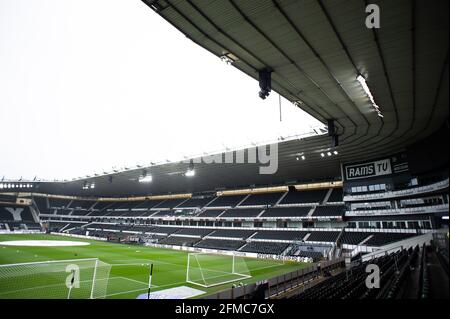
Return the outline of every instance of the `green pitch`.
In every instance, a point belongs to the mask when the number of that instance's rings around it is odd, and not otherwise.
[[[96,258],[103,262],[111,265],[108,282],[105,286],[106,298],[129,298],[133,299],[147,291],[149,272],[149,263],[153,263],[152,292],[184,285],[210,293],[230,288],[232,283],[206,288],[201,287],[186,282],[187,252],[134,245],[117,244],[99,241],[50,235],[33,234],[33,235],[12,234],[10,235],[0,235],[0,260],[0,264],[10,264],[56,260],[64,260]],[[0,285],[0,299],[13,298],[66,298],[67,290],[61,278],[44,273],[30,280],[25,284],[18,279],[6,285]],[[237,282],[249,283],[272,277],[308,266],[308,264],[290,262],[282,263],[277,261],[246,258],[245,263],[252,277]],[[40,247],[6,246],[1,244],[1,242],[12,240],[65,240],[89,242],[89,246],[61,247]],[[76,288],[71,298],[76,298]],[[211,266],[217,268],[217,264]]]

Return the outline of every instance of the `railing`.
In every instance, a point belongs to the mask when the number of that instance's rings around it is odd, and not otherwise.
[[[449,203],[445,204],[415,207],[402,208],[384,209],[370,210],[346,211],[344,215],[348,217],[361,216],[377,216],[399,214],[423,214],[441,212],[447,212],[449,209]]]
[[[449,187],[449,179],[447,178],[446,180],[432,184],[423,186],[416,187],[408,189],[397,190],[378,193],[358,195],[344,195],[344,201],[347,202],[357,201],[372,200],[384,199],[402,197],[411,195],[415,195],[439,190],[444,189]]]
[[[321,275],[323,271],[329,271],[338,268],[343,268],[345,265],[343,257],[332,261],[325,261],[319,264],[316,264],[310,267],[301,269],[281,275],[260,282],[236,287],[219,292],[203,297],[203,299],[236,299],[271,298],[275,298],[290,291],[298,289],[304,289],[306,285]]]
[[[405,249],[409,249],[410,247],[421,246],[425,244],[429,244],[432,239],[432,233],[429,233],[400,241],[380,247],[380,249],[368,254],[363,256],[362,259],[364,261],[370,260],[375,258],[389,254],[389,253]]]

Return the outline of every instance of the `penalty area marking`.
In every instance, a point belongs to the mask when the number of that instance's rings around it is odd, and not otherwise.
[[[15,240],[13,241],[4,241],[0,242],[0,246],[11,246],[34,247],[57,247],[78,246],[86,246],[91,244],[87,242],[74,241],[52,240]]]

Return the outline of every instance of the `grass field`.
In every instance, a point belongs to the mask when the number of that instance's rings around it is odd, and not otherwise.
[[[186,283],[187,252],[134,245],[127,245],[53,235],[33,234],[9,234],[0,235],[0,264],[10,264],[36,262],[56,260],[65,260],[95,258],[111,266],[108,280],[104,284],[106,298],[136,298],[147,291],[150,263],[154,264],[152,283],[152,291],[156,291],[181,286],[187,286],[210,293],[230,288],[232,283],[220,285],[209,288],[200,287],[194,284]],[[40,273],[31,277],[24,276],[20,273],[11,275],[6,281],[4,271],[0,268],[0,299],[13,298],[67,298],[68,290],[65,285],[67,273],[63,274],[44,272],[34,269],[33,272]],[[251,277],[237,282],[249,283],[268,278],[308,266],[308,264],[290,262],[282,263],[278,261],[246,258],[239,261],[247,267]],[[12,240],[68,240],[90,242],[89,246],[61,247],[44,247],[4,246],[1,242]],[[219,269],[224,264],[229,262],[223,257],[218,255],[216,260],[213,255],[208,266],[208,258],[201,262],[205,269]],[[80,282],[86,281],[81,287],[89,291],[91,274],[88,270],[85,278],[80,278]],[[81,293],[82,289],[73,289],[72,298],[83,298],[87,296],[87,292]]]

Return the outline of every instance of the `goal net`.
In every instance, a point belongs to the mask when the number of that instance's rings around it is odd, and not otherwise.
[[[0,299],[89,299],[105,298],[111,265],[103,262],[98,259],[75,259],[73,260],[64,260],[0,265]]]
[[[186,282],[204,287],[206,288],[246,279],[251,277],[247,264],[244,258],[232,255],[216,255],[204,253],[188,253],[186,278]]]

